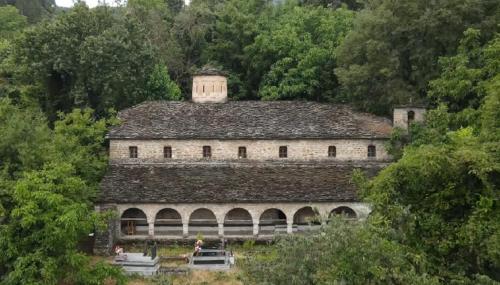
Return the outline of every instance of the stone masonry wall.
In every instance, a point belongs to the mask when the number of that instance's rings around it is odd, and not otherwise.
[[[110,218],[107,224],[107,228],[103,230],[96,230],[95,233],[94,253],[100,255],[107,255],[111,254],[113,245],[114,245],[116,235],[119,233],[119,221],[116,219]],[[103,205],[101,206],[96,206],[95,208],[96,212],[115,211],[118,209],[115,205]]]
[[[388,160],[390,157],[385,150],[384,146],[385,140],[371,140],[367,139],[347,140],[340,139],[338,140],[115,140],[110,140],[110,158],[112,162],[125,162],[129,163],[138,162],[162,162],[179,160],[203,160],[202,152],[203,146],[211,146],[212,160],[238,160],[238,147],[245,146],[248,160],[283,160],[287,161],[294,160]],[[132,159],[129,158],[129,146],[138,146],[138,159]],[[367,158],[367,149],[370,144],[376,146],[376,158]],[[172,159],[163,159],[163,150],[166,145],[172,147]],[[288,158],[279,158],[279,146],[288,146]],[[328,157],[328,146],[336,146],[336,158]]]
[[[226,77],[222,76],[212,75],[207,75],[203,76],[199,75],[193,77],[192,96],[192,101],[199,103],[222,103],[227,101],[227,81]]]

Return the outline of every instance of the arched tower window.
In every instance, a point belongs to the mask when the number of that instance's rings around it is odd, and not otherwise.
[[[413,111],[408,111],[407,115],[407,119],[408,127],[415,119],[415,112]]]

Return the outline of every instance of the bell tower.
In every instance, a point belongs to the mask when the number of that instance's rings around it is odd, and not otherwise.
[[[227,78],[225,74],[221,71],[214,68],[204,66],[201,70],[194,74],[193,78],[192,93],[192,101],[196,103],[223,103],[228,101],[227,93]]]
[[[424,117],[426,110],[423,106],[398,106],[393,108],[393,127],[396,127],[407,130],[412,122],[424,122]]]

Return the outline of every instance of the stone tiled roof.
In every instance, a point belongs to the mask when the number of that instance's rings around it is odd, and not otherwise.
[[[111,165],[102,183],[101,203],[146,203],[150,202],[159,203],[256,202],[321,202],[333,201],[346,202],[358,200],[356,188],[350,179],[353,169],[360,168],[366,171],[370,176],[375,174],[386,164],[365,162],[361,164],[347,162],[341,163],[316,163],[306,164],[241,163],[163,164],[128,165],[124,164]]]
[[[205,65],[205,66],[195,72],[194,75],[219,75],[226,76],[226,72],[225,72],[220,69],[209,65]]]
[[[238,101],[214,104],[205,104],[186,102],[148,101],[120,112],[121,125],[112,128],[108,135],[108,138],[151,139],[274,139],[323,138],[388,138],[392,128],[390,120],[365,113],[355,112],[349,106],[299,101]]]

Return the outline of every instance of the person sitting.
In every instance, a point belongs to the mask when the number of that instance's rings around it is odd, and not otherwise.
[[[201,247],[203,242],[201,241],[203,240],[197,240],[195,244],[195,246],[194,255],[196,256],[200,255],[200,253],[202,249],[202,247]]]
[[[127,256],[124,252],[123,248],[118,245],[116,245],[114,250],[116,255],[115,257],[115,261],[125,261],[127,258]]]

